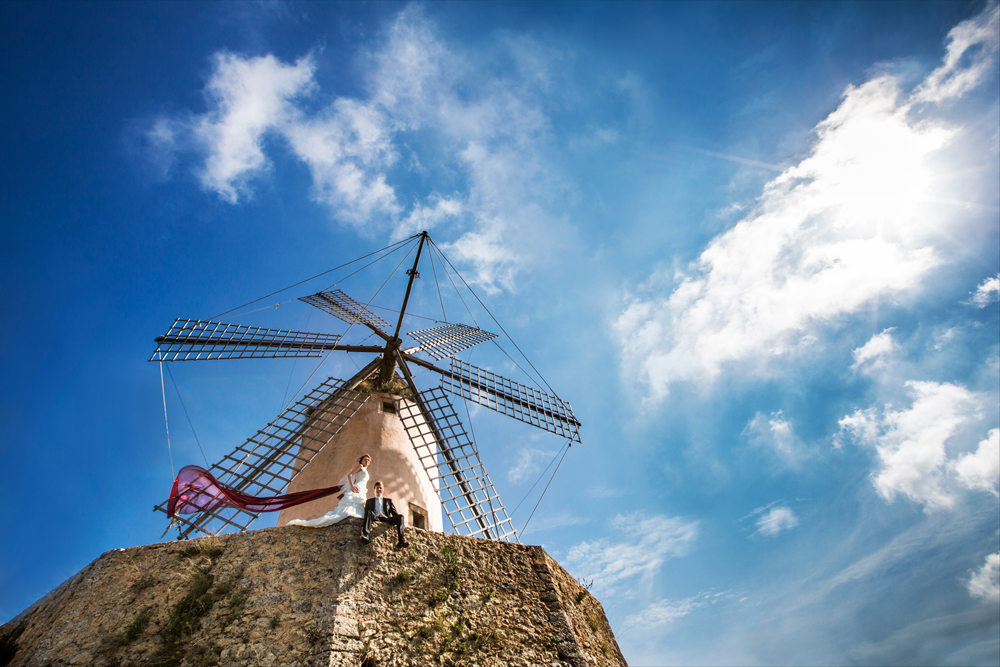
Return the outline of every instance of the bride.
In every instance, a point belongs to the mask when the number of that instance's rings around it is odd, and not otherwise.
[[[289,521],[286,525],[292,525],[310,527],[321,527],[337,523],[348,517],[363,518],[367,493],[367,484],[369,480],[368,467],[372,459],[367,453],[359,458],[358,463],[340,482],[341,488],[347,488],[351,489],[345,492],[336,508],[322,516],[314,519],[308,520],[297,519]]]

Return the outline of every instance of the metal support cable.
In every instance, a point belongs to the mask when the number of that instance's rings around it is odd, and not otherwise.
[[[447,323],[447,317],[440,288],[440,286],[436,271],[433,252],[429,252],[428,256],[430,260],[434,277],[436,287],[439,297],[440,304],[442,309],[442,313],[445,323]]]
[[[367,268],[387,257],[401,248],[398,247],[391,251],[356,270],[320,291],[326,291],[339,284]],[[416,235],[396,244],[396,246],[416,238]],[[407,254],[408,257],[410,251],[412,253],[412,248]],[[365,259],[363,257],[358,259]]]
[[[169,366],[167,368],[169,377],[170,377],[183,411],[188,422],[200,451],[206,464],[207,469],[210,465],[205,454],[188,413],[176,383]]]
[[[563,449],[559,449],[556,453],[552,460],[540,474],[530,489],[526,492],[524,496],[515,508],[511,511],[511,516],[513,516],[545,475],[549,469],[559,456]]]
[[[486,311],[501,330],[531,367],[553,395],[558,395],[531,362],[502,325],[483,302],[446,256],[438,249],[441,256],[455,272],[469,291]]]
[[[521,531],[522,536],[523,535],[534,514],[542,500],[557,472],[570,447],[570,442],[568,442],[562,457],[560,460],[549,481],[542,493],[536,505]]]
[[[285,405],[286,409],[291,403],[294,398],[304,387],[315,374],[319,369],[322,365],[329,357],[333,350],[329,350],[309,376],[302,384],[293,396],[288,401]],[[374,300],[389,281],[395,274],[399,268],[413,250],[412,247],[403,258],[387,279],[383,283],[373,296],[371,298],[365,306],[367,309],[371,305],[371,301]],[[354,325],[354,323],[350,323],[347,329],[341,338],[346,338],[347,334]]]
[[[371,298],[365,305],[365,309],[369,307],[371,303],[388,283],[413,251],[411,247],[407,253],[397,265],[388,278],[383,283]]]
[[[214,316],[210,319],[215,319],[265,299],[329,273],[345,267],[373,255],[388,249],[405,243],[417,237],[413,236],[367,254],[354,260],[320,273],[282,289],[276,291]]]
[[[471,310],[466,303],[459,290],[451,277],[450,273],[445,265],[445,261],[447,261],[443,254],[431,238],[431,248],[438,252],[442,259],[442,266],[453,287],[463,304],[467,312],[478,329],[479,324]],[[457,269],[451,268],[458,274]],[[463,283],[465,282],[463,278]],[[449,266],[450,262],[448,262]],[[459,276],[461,278],[460,273]]]
[[[426,320],[436,323],[440,323],[443,322],[447,324],[450,323],[446,320],[443,320],[436,318],[418,315],[408,311],[407,316],[409,317]],[[374,308],[383,310],[393,314],[398,314],[400,310],[387,307],[370,304],[368,308]]]
[[[169,425],[167,415],[167,410],[165,398],[165,390],[162,369],[163,371],[162,360],[159,364],[159,368],[161,384],[161,393],[163,404],[166,433],[168,448],[168,455],[171,471],[171,479],[175,479],[174,469],[172,461],[172,450],[170,442],[169,429]]]
[[[290,372],[288,381],[280,405],[287,405],[286,402],[289,388],[294,375],[295,369],[297,365],[298,357],[295,357]],[[305,327],[308,331],[314,309],[307,309],[309,310]],[[284,408],[279,408],[279,412]]]

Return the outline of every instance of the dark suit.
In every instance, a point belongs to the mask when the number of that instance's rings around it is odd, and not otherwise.
[[[391,499],[382,497],[383,511],[381,515],[376,515],[376,498],[368,499],[365,504],[364,521],[362,534],[367,540],[370,536],[370,531],[373,520],[391,524],[397,527],[398,542],[404,542],[404,530],[405,524],[404,517],[397,512]]]

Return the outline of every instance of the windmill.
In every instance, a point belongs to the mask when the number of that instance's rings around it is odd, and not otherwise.
[[[402,494],[409,524],[441,531],[441,509],[457,534],[507,541],[518,541],[517,533],[448,395],[456,396],[575,442],[580,442],[579,426],[570,404],[554,394],[514,381],[457,359],[456,354],[498,337],[475,326],[456,323],[407,333],[414,344],[404,348],[400,332],[425,245],[440,253],[426,231],[404,241],[418,244],[395,327],[339,289],[329,289],[298,299],[346,323],[364,327],[382,341],[379,345],[343,344],[343,335],[299,332],[201,320],[177,319],[165,335],[156,338],[157,347],[149,361],[162,362],[258,358],[316,357],[336,351],[377,354],[348,381],[330,377],[284,409],[274,420],[212,466],[209,471],[224,485],[247,495],[273,495],[330,484],[331,471],[347,472],[351,458],[363,451],[372,454],[396,482],[388,486],[399,507]],[[194,533],[215,534],[228,530],[246,530],[259,514],[236,508],[218,508],[175,519],[180,523],[179,539]],[[278,525],[324,513],[326,500],[309,503],[279,516]],[[426,369],[440,376],[440,386],[420,390],[415,382],[411,366]],[[153,509],[166,512],[166,501]]]

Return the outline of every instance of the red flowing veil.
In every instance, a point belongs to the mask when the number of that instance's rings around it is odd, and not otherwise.
[[[189,514],[226,507],[231,507],[253,512],[277,511],[336,493],[342,489],[338,486],[297,492],[270,497],[257,497],[244,494],[223,485],[208,471],[198,466],[189,465],[182,468],[174,480],[167,506],[167,515],[172,519],[177,514]]]

